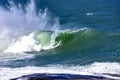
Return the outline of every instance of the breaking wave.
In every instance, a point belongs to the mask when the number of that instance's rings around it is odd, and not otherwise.
[[[0,38],[0,42],[2,42],[0,46],[0,50],[1,52],[3,51],[18,40],[23,36],[39,30],[56,30],[58,28],[59,24],[58,19],[56,18],[52,18],[52,16],[50,16],[48,9],[43,10],[39,10],[37,11],[36,9],[35,2],[32,0],[31,1],[27,3],[27,5],[23,7],[21,4],[17,5],[15,5],[15,3],[11,1],[9,1],[9,4],[8,9],[4,8],[5,7],[0,6],[0,31],[1,33]],[[25,40],[25,37],[24,38]]]
[[[68,51],[72,49],[74,50],[75,49],[87,49],[91,47],[94,48],[98,48],[107,47],[109,45],[118,44],[115,48],[118,49],[119,47],[119,41],[117,40],[119,38],[120,34],[108,33],[98,31],[88,28],[80,28],[82,29],[74,30],[62,30],[54,31],[46,30],[48,31],[42,30],[38,30],[40,31],[33,32],[28,35],[23,36],[17,40],[5,50],[3,51],[6,52],[21,53],[26,52],[39,51],[43,50],[47,50],[52,49],[58,47],[57,50],[64,50]],[[112,39],[116,39],[115,38],[117,39],[115,40],[111,42]],[[98,44],[95,44],[96,43]]]

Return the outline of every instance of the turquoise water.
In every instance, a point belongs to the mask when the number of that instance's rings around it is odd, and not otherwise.
[[[6,80],[18,77],[25,75],[37,73],[58,73],[83,74],[90,75],[88,74],[97,75],[102,75],[103,73],[116,74],[120,75],[120,17],[120,0],[91,0],[93,1],[85,0],[66,0],[62,1],[58,0],[30,0],[32,1],[26,0],[22,1],[18,0],[18,1],[14,0],[10,1],[4,0],[0,0],[0,30],[1,34],[0,39],[1,44],[0,47],[0,79]]]

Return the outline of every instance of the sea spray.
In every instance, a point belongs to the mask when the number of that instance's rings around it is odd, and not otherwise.
[[[23,8],[21,4],[20,3],[17,7],[17,5],[15,5],[13,1],[9,1],[9,4],[8,9],[6,9],[1,6],[0,7],[0,31],[1,33],[0,38],[0,42],[2,42],[0,46],[0,50],[1,52],[9,46],[15,42],[21,37],[25,35],[27,35],[33,32],[40,30],[54,30],[54,28],[58,28],[59,27],[54,27],[54,25],[58,24],[56,23],[58,19],[52,19],[50,15],[48,13],[48,9],[42,10],[36,10],[35,2],[32,0],[30,0],[29,4],[28,2],[24,9]]]

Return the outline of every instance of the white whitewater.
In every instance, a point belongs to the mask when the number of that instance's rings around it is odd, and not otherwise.
[[[23,36],[20,40],[16,41],[13,45],[7,48],[4,52],[18,53],[28,52],[35,51],[40,51],[42,46],[40,45],[42,44],[38,44],[37,40],[34,39],[34,33],[32,33],[27,36]]]
[[[60,42],[56,44],[55,39],[57,36],[56,32],[53,33],[49,36],[51,36],[50,43],[50,44],[46,46],[42,46],[38,39],[36,39],[36,33],[35,32],[33,33],[29,33],[31,34],[22,37],[15,42],[5,50],[3,51],[6,53],[22,53],[27,52],[38,51],[51,49],[56,47],[60,45]],[[45,36],[47,35],[42,35]]]
[[[116,74],[120,74],[120,64],[118,63],[101,63],[97,62],[89,65],[83,66],[72,66],[56,65],[51,65],[44,67],[39,67],[31,66],[16,68],[0,68],[0,80],[7,80],[18,77],[25,75],[27,75],[37,73],[56,73],[58,74],[63,73],[61,74],[65,73],[72,74],[70,73],[75,74],[87,75],[102,76],[110,78],[117,80],[119,80],[120,78],[120,77],[114,77],[103,73]]]

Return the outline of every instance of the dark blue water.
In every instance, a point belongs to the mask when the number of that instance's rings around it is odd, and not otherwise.
[[[62,26],[63,24],[65,29],[67,27],[71,28],[75,28],[88,27],[94,29],[101,30],[107,32],[119,32],[120,14],[119,16],[120,10],[119,12],[120,8],[120,1],[118,0],[98,0],[100,1],[94,0],[90,1],[86,0],[82,1],[84,0],[67,0],[63,1],[55,0],[50,0],[48,1],[47,1],[49,5],[48,6],[52,12],[60,18],[60,22]],[[86,15],[90,13],[91,13],[93,14],[91,15]],[[70,24],[72,25],[69,25]]]

